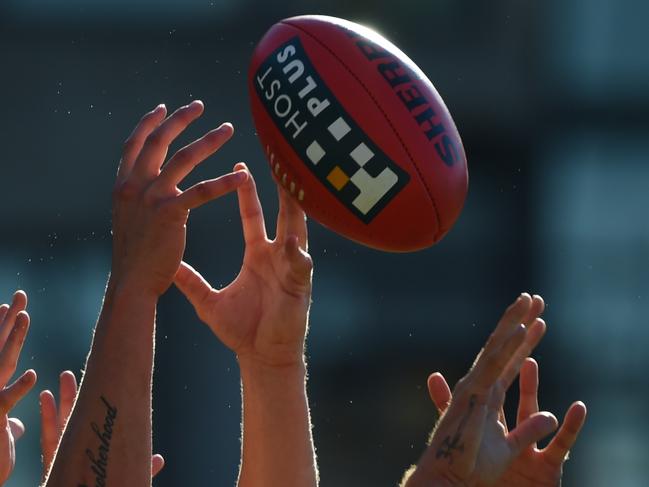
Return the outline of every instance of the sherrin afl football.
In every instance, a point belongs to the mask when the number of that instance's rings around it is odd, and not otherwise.
[[[308,216],[347,238],[376,249],[399,252],[419,250],[435,244],[448,232],[460,214],[467,193],[468,177],[465,152],[455,124],[441,97],[425,74],[398,48],[373,30],[345,20],[323,16],[301,16],[283,20],[273,25],[257,45],[252,58],[248,78],[252,112],[257,133],[269,161],[273,176],[300,204]]]

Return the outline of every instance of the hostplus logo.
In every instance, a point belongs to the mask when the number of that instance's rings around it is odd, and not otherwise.
[[[386,156],[359,127],[324,83],[309,60],[297,36],[281,46],[262,63],[255,76],[255,86],[257,94],[279,130],[308,167],[333,195],[365,223],[369,223],[388,202],[395,197],[408,182],[410,176]]]

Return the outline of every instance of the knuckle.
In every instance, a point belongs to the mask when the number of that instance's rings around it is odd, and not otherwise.
[[[209,199],[212,194],[212,190],[210,186],[205,182],[199,182],[195,187],[195,191],[199,199],[202,201],[206,199]]]
[[[113,189],[113,199],[117,201],[129,201],[135,198],[138,192],[136,187],[131,181],[126,181],[121,183],[116,184]]]
[[[180,150],[174,155],[173,159],[175,165],[185,166],[191,164],[193,160],[193,152],[189,146]]]
[[[133,150],[135,145],[135,139],[131,136],[124,141],[122,145],[122,152],[125,153],[129,152]]]
[[[156,207],[158,203],[158,198],[154,191],[150,188],[144,192],[142,200],[143,204],[147,207],[152,208]]]
[[[147,145],[156,147],[160,147],[165,145],[165,132],[162,126],[152,132],[147,138]]]

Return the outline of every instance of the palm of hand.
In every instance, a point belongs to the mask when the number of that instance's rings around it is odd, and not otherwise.
[[[276,238],[272,241],[267,238],[262,209],[256,191],[254,180],[250,174],[248,179],[238,190],[239,202],[246,248],[242,268],[235,280],[222,290],[216,290],[196,271],[183,261],[175,277],[175,283],[193,305],[199,316],[213,331],[223,343],[237,354],[239,359],[248,358],[271,365],[290,365],[302,361],[311,291],[312,259],[306,252],[307,242],[307,231],[304,213],[295,201],[285,191],[280,189],[280,209],[277,222]],[[246,166],[240,163],[235,169],[246,170]]]
[[[114,210],[113,267],[113,275],[120,277],[127,274],[131,276],[143,276],[153,274],[150,279],[154,282],[152,286],[158,294],[162,294],[170,285],[184,252],[186,227],[189,211],[171,207],[167,209],[159,202],[141,205],[136,194],[126,194],[135,188],[120,188],[120,199],[116,202]],[[168,203],[174,202],[171,197],[162,201]],[[174,197],[181,191],[174,191]]]
[[[286,249],[277,241],[262,241],[248,247],[240,273],[233,282],[217,294],[211,294],[205,305],[206,310],[202,316],[222,342],[240,356],[252,356],[276,365],[280,362],[287,360],[293,353],[302,353],[307,315],[310,299],[310,279],[302,273],[296,273],[286,255]]]
[[[494,485],[495,481],[503,474],[503,467],[512,456],[512,449],[510,444],[507,440],[507,430],[503,423],[495,417],[488,417],[484,432],[479,454],[477,459],[475,471],[481,473],[477,485],[481,487],[485,486]],[[484,474],[488,472],[488,476]]]
[[[499,480],[497,485],[500,487],[555,487],[559,486],[562,472],[561,466],[554,465],[547,462],[542,452],[535,448],[529,448],[519,455],[512,463]]]

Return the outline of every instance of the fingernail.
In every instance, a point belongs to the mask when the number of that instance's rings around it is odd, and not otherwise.
[[[166,108],[166,107],[164,103],[160,103],[154,110],[156,112],[158,112]]]

